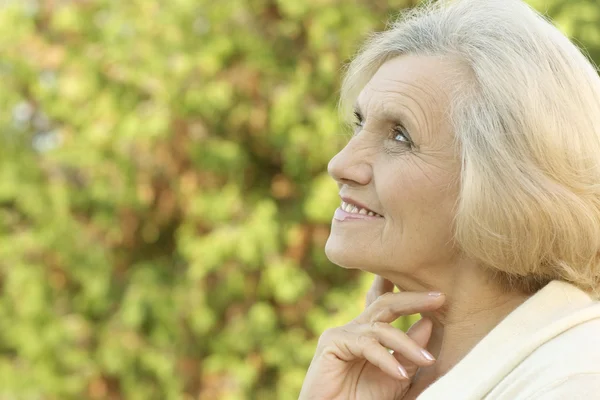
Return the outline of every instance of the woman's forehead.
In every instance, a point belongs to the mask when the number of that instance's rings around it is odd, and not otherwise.
[[[445,73],[448,69],[448,62],[438,57],[427,56],[405,55],[390,60],[383,64],[369,81],[358,96],[357,107],[362,108],[375,97],[387,102],[395,99],[429,103],[440,103],[448,99],[449,95],[448,79]]]

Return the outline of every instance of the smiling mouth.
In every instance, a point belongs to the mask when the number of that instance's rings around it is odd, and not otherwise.
[[[334,214],[333,219],[337,221],[354,220],[382,220],[383,216],[370,210],[343,201],[340,207],[336,209]]]
[[[374,212],[365,208],[362,208],[352,204],[342,201],[340,208],[347,213],[352,214],[365,215],[369,216],[382,217],[381,215]]]

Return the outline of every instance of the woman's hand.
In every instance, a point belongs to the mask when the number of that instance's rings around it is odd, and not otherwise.
[[[341,400],[368,399],[389,400],[402,398],[410,386],[411,380],[419,366],[427,366],[436,362],[424,349],[431,334],[432,324],[430,320],[422,319],[417,322],[405,333],[389,324],[401,316],[438,309],[443,303],[445,298],[443,294],[408,292],[392,293],[393,283],[377,276],[367,296],[367,307],[361,315],[346,325],[326,330],[320,337],[316,351],[304,381],[299,400]],[[394,350],[392,355],[387,349]]]

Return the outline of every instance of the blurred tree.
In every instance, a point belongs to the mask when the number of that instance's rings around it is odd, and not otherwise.
[[[326,173],[326,162],[346,141],[335,111],[341,68],[369,32],[383,28],[390,16],[417,1],[267,0],[188,0],[115,2],[107,0],[5,0],[0,3],[0,212],[0,397],[32,399],[295,399],[319,334],[328,326],[343,324],[359,313],[370,277],[331,265],[322,254],[332,213],[338,203],[336,186]],[[591,1],[544,1],[543,6],[596,57],[600,57],[599,31],[595,27],[600,7]]]

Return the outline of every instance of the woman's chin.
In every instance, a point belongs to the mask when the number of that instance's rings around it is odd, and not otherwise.
[[[325,255],[331,262],[343,268],[350,269],[365,269],[365,265],[361,263],[362,258],[360,252],[342,245],[334,238],[330,236],[325,245]]]

